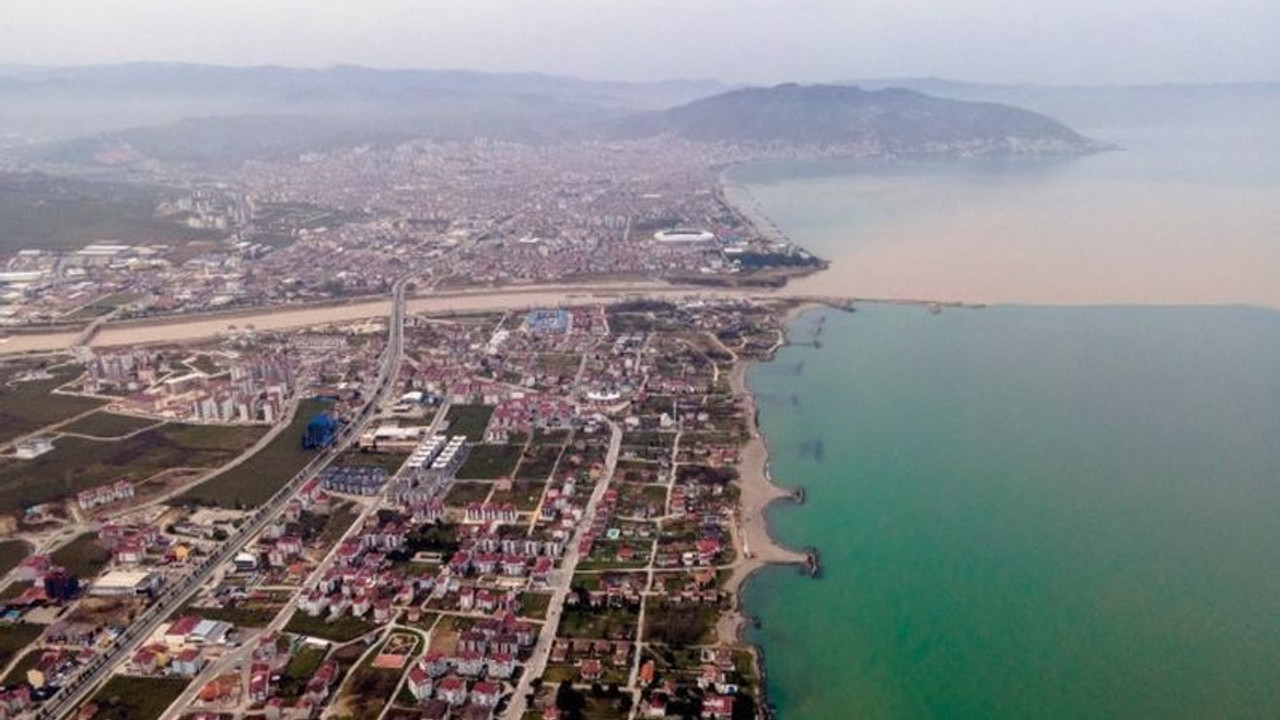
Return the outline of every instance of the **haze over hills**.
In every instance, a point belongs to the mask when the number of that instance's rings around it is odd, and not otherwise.
[[[272,67],[230,67],[159,63],[61,68],[0,66],[0,133],[43,139],[60,139],[211,117],[309,116],[342,119],[420,118],[427,121],[428,131],[448,134],[459,123],[500,116],[499,130],[512,136],[554,134],[565,126],[593,122],[624,113],[669,107],[725,90],[725,86],[715,81],[673,81],[654,83],[597,82],[535,74],[499,74],[454,70],[379,70],[347,66],[318,69]]]
[[[1095,145],[1073,130],[1050,117],[1006,105],[958,101],[898,88],[866,90],[854,86],[785,84],[769,88],[745,88],[709,97],[675,108],[625,119],[618,123],[623,133],[642,135],[669,132],[688,139],[717,142],[790,143],[809,146],[857,145],[892,153],[913,153],[977,147],[1012,151],[1033,147],[1045,150],[1087,150]]]
[[[1273,123],[1280,112],[1280,83],[1165,84],[1125,86],[1092,86],[1008,85],[977,83],[935,78],[884,78],[841,81],[868,89],[905,88],[936,96],[961,100],[1004,103],[1044,113],[1076,128],[1101,128],[1154,127],[1191,123],[1205,127]]]
[[[783,85],[771,88],[736,89],[715,81],[676,81],[653,83],[598,82],[535,74],[501,74],[445,70],[380,70],[346,66],[318,69],[143,63],[73,68],[0,67],[0,132],[25,160],[92,165],[104,151],[125,148],[144,157],[181,162],[237,162],[254,157],[281,157],[363,143],[393,143],[413,138],[462,139],[485,137],[529,142],[671,134],[698,141],[776,143],[816,146],[857,146],[869,153],[918,154],[960,152],[1076,152],[1097,146],[1054,118],[1003,104],[963,100],[1003,101],[993,87],[936,81],[902,81],[906,89],[888,87],[884,80],[867,83],[867,89],[836,85]]]

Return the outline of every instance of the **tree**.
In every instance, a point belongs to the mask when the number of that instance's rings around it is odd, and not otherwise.
[[[585,698],[581,693],[574,689],[571,682],[564,680],[558,685],[555,703],[557,708],[563,711],[567,720],[581,720],[585,706]]]

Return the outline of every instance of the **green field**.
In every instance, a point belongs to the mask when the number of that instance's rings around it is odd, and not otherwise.
[[[402,671],[361,666],[353,670],[347,683],[349,704],[343,706],[351,709],[351,714],[344,716],[352,720],[378,720],[383,709],[391,699],[399,682]]]
[[[27,555],[30,549],[26,542],[19,540],[6,540],[0,542],[0,577],[6,574],[20,563]]]
[[[129,292],[120,292],[111,294],[98,299],[77,309],[63,318],[71,321],[80,320],[90,320],[100,317],[132,302],[138,298],[136,294]]]
[[[0,464],[0,513],[73,495],[82,490],[122,479],[137,482],[174,467],[215,468],[233,459],[254,442],[263,430],[257,426],[207,426],[170,424],[143,432],[126,440],[106,442],[66,436],[55,442],[55,449],[31,460],[12,460]]]
[[[463,507],[473,502],[480,502],[486,500],[492,489],[492,485],[487,483],[455,481],[452,485],[445,498],[444,504],[455,507]]]
[[[353,720],[378,720],[383,709],[391,699],[404,670],[377,668],[373,666],[373,661],[378,653],[384,652],[398,636],[410,642],[406,648],[410,657],[416,656],[422,646],[422,638],[418,633],[404,632],[394,632],[374,652],[367,654],[353,670],[345,686],[344,696],[350,700],[350,705],[344,705],[353,711],[349,716]]]
[[[219,608],[211,607],[195,607],[185,606],[174,615],[193,614],[208,620],[227,622],[237,626],[251,628],[264,627],[279,614],[283,604],[270,605],[223,607]]]
[[[0,681],[0,685],[7,687],[13,687],[27,682],[26,672],[35,667],[45,652],[45,649],[36,649],[27,652],[18,659]],[[4,663],[0,662],[0,668]]]
[[[375,625],[349,615],[345,615],[331,622],[327,621],[323,616],[314,618],[298,610],[289,620],[284,629],[287,632],[319,638],[336,642],[349,642],[374,629]]]
[[[21,623],[17,624],[0,626],[0,667],[4,667],[20,653],[24,651],[41,636],[45,626]]]
[[[352,450],[343,453],[334,461],[334,466],[353,467],[380,467],[386,470],[390,474],[396,473],[408,457],[408,453],[372,452],[366,452],[358,450]]]
[[[101,406],[104,401],[74,396],[52,394],[52,390],[76,378],[83,371],[77,365],[51,371],[53,377],[47,380],[36,380],[20,382],[9,382],[10,378],[5,378],[5,384],[0,386],[0,443],[4,443]]]
[[[86,581],[96,576],[110,562],[110,553],[98,543],[96,533],[89,532],[78,536],[69,543],[54,551],[51,555],[52,563],[63,567],[72,574]]]
[[[449,409],[446,419],[448,426],[446,431],[449,436],[464,435],[472,442],[482,440],[490,419],[494,410],[493,406],[479,405],[454,405]]]
[[[490,502],[499,503],[512,503],[518,511],[527,512],[536,509],[546,488],[546,482],[524,481],[517,480],[513,483],[510,491],[503,491],[497,490],[490,496]]]
[[[523,448],[517,445],[489,445],[481,444],[470,448],[466,459],[457,473],[457,477],[467,479],[494,479],[511,476],[521,456]]]
[[[118,675],[111,678],[93,697],[93,701],[100,707],[93,720],[156,720],[181,694],[189,684],[189,680],[176,678],[144,678]]]
[[[644,639],[648,642],[665,644],[677,648],[714,642],[717,622],[720,611],[716,606],[681,607],[657,603],[647,609]]]
[[[533,445],[526,453],[517,473],[517,478],[524,480],[535,480],[544,481],[548,479],[555,468],[564,446],[550,445]]]
[[[25,248],[71,248],[108,238],[128,238],[131,243],[159,242],[173,244],[189,240],[221,237],[226,234],[191,229],[176,221],[157,218],[155,212],[157,204],[168,192],[165,188],[131,183],[90,181],[32,173],[0,173],[0,252],[8,253]]]
[[[160,424],[157,420],[113,413],[104,410],[88,415],[61,427],[60,431],[102,438],[118,438],[141,429]]]
[[[619,639],[634,640],[638,623],[638,612],[628,609],[604,609],[596,610],[580,607],[566,606],[561,618],[559,636],[571,638],[606,639],[614,640]]]
[[[295,699],[301,695],[311,677],[323,662],[327,654],[327,650],[308,645],[302,647],[290,660],[284,671],[280,684],[279,691],[280,696],[290,700]]]
[[[325,549],[331,548],[354,523],[360,514],[351,501],[336,503],[329,514],[324,520],[324,524],[316,535],[316,542]]]
[[[253,507],[264,503],[312,459],[316,453],[303,449],[301,440],[307,425],[314,415],[328,407],[327,402],[310,399],[302,402],[289,427],[276,436],[269,444],[248,460],[212,478],[182,495],[179,499],[190,503],[228,507]]]
[[[294,231],[302,229],[314,230],[321,227],[334,228],[348,222],[361,222],[372,217],[359,211],[344,211],[302,202],[263,202],[255,206],[254,224],[266,235],[280,237],[291,237]]]
[[[520,614],[525,617],[541,620],[545,619],[547,614],[552,597],[550,594],[542,593],[535,593],[525,592],[520,597],[520,601],[522,609]]]
[[[0,600],[10,600],[19,596],[35,585],[30,582],[15,582],[10,583],[2,589],[0,589]]]
[[[556,429],[554,430],[536,430],[533,435],[532,440],[533,444],[564,445],[568,440],[570,433],[569,429]]]

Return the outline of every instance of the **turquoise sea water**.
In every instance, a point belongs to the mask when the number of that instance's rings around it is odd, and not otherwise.
[[[1280,313],[1242,308],[1004,307],[930,314],[920,309],[869,306],[856,313],[816,312],[795,321],[792,338],[801,342],[821,332],[822,349],[797,344],[751,372],[777,480],[807,488],[804,506],[775,505],[769,516],[775,534],[788,545],[819,547],[825,577],[812,582],[789,568],[769,568],[748,583],[744,603],[763,623],[749,636],[764,648],[771,696],[782,720],[876,719],[1050,720],[1280,718]]]

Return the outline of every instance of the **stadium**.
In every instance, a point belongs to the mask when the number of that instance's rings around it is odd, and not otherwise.
[[[654,240],[664,243],[680,243],[684,244],[712,242],[716,240],[716,235],[710,231],[681,228],[676,228],[656,232],[653,236]]]

